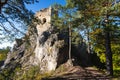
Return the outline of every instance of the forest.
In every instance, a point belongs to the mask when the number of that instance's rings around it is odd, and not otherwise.
[[[72,66],[74,62],[72,62],[75,55],[76,56],[78,55],[73,53],[78,50],[74,50],[74,49],[78,48],[83,52],[84,52],[88,54],[91,61],[86,64],[82,65],[78,59],[77,63],[80,63],[79,66],[86,67],[91,66],[99,71],[101,71],[108,76],[111,76],[113,79],[118,80],[120,79],[120,0],[65,0],[67,4],[63,5],[56,3],[52,4],[51,6],[54,11],[51,16],[52,16],[52,19],[51,24],[56,27],[57,27],[56,31],[67,34],[68,42],[68,58]],[[25,4],[30,4],[41,3],[41,0],[1,0],[0,5],[0,45],[2,45],[2,43],[10,42],[12,43],[16,38],[20,38],[24,36],[25,36],[31,22],[39,22],[39,20],[35,17],[34,19],[34,13],[26,8]],[[3,65],[4,61],[7,57],[7,53],[12,49],[9,47],[5,48],[1,48],[0,51],[0,68],[2,64]],[[39,72],[34,73],[36,72],[32,68],[31,72],[28,72],[31,76],[33,71],[34,74],[39,74]],[[9,76],[7,72],[3,72],[7,75],[4,76]],[[85,58],[83,56],[82,60],[86,59],[87,55]],[[4,78],[0,73],[0,76],[2,76],[2,78],[0,78],[4,80]],[[45,74],[45,78],[47,76],[47,78],[49,74],[46,74]],[[30,78],[30,80],[33,80],[33,78]],[[66,80],[68,79],[64,79],[62,80]],[[27,78],[23,79],[26,80]],[[37,80],[41,79],[39,78],[40,79],[35,79]],[[45,19],[44,22],[46,22]],[[84,47],[81,46],[85,45],[84,46]],[[20,68],[16,69],[19,70],[19,69]]]

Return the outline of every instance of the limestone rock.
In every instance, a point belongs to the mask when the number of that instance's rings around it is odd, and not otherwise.
[[[42,72],[46,72],[54,70],[61,64],[67,60],[68,52],[67,44],[64,44],[69,40],[65,40],[66,38],[67,37],[63,35],[65,34],[61,34],[54,31],[55,29],[55,27],[51,25],[51,19],[52,11],[51,7],[42,10],[36,13],[35,17],[38,19],[39,23],[39,24],[35,22],[34,21],[35,26],[30,26],[27,33],[26,34],[22,39],[16,39],[16,44],[14,46],[13,50],[10,52],[9,52],[6,60],[1,68],[2,69],[8,68],[15,69],[15,67],[19,65],[24,69],[29,69],[30,66],[39,66],[40,71]],[[59,50],[63,49],[62,50],[62,51]]]

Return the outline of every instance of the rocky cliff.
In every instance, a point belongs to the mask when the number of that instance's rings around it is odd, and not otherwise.
[[[66,47],[68,42],[68,39],[64,33],[61,33],[63,34],[57,32],[55,27],[53,25],[52,27],[51,20],[52,11],[51,7],[50,7],[37,12],[34,19],[32,24],[29,27],[28,31],[25,36],[21,39],[16,39],[16,43],[12,51],[8,53],[7,59],[5,60],[4,64],[1,68],[1,69],[5,69],[8,68],[13,70],[18,66],[19,66],[23,69],[26,70],[33,66],[38,66],[41,73],[42,72],[46,72],[50,71],[55,70],[58,66],[66,61],[68,57],[68,47]]]

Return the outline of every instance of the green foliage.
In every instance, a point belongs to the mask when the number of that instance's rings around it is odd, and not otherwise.
[[[49,72],[42,74],[38,74],[35,76],[35,80],[42,80],[43,78],[46,79],[53,75],[53,74],[52,70],[51,72]]]
[[[76,22],[74,22],[74,20],[81,17],[81,15],[80,17],[78,11],[77,11],[75,6],[74,5],[74,1],[72,0],[66,0],[66,4],[67,5],[63,6],[59,4],[57,4],[53,5],[53,9],[57,14],[58,15],[54,14],[52,16],[52,22],[55,27],[56,25],[58,29],[60,29],[64,30],[69,28],[69,26],[71,26],[71,30],[73,30],[78,27],[74,25],[78,23]]]
[[[15,73],[19,73],[17,74],[15,74],[14,77],[15,80],[29,80],[27,79],[32,80],[35,78],[36,74],[40,73],[39,72],[39,68],[37,67],[32,67],[27,70],[23,70],[19,68],[17,68],[15,69]]]
[[[8,68],[3,70],[2,71],[0,74],[0,79],[2,80],[6,80],[13,79],[14,73],[11,69]]]
[[[8,48],[4,49],[1,49],[0,52],[0,61],[2,61],[6,59],[7,55],[7,53],[8,53],[10,49]]]
[[[80,33],[73,31],[72,34],[72,44],[76,46],[77,45],[81,44],[83,40],[82,35],[81,37]]]
[[[120,78],[120,67],[118,68],[114,68],[114,77],[116,77]],[[118,78],[118,80],[119,80],[119,79]]]
[[[116,68],[120,68],[120,55],[119,52],[120,54],[119,48],[120,50],[120,44],[116,44],[115,46],[113,43],[112,47],[113,57],[113,68],[116,69]]]
[[[0,73],[0,80],[41,80],[42,78],[46,78],[51,76],[53,74],[52,71],[47,73],[41,74],[40,73],[40,68],[37,66],[32,66],[29,68],[27,70],[22,68],[18,65],[15,69],[12,70],[8,68],[9,69],[5,69],[1,72],[3,73]]]
[[[102,62],[108,61],[106,66],[107,66],[108,72],[110,68],[111,70],[112,68],[112,66],[108,64],[111,64],[112,60],[108,57],[112,57],[110,54],[111,54],[110,47],[112,47],[112,50],[116,49],[114,50],[117,50],[112,52],[114,52],[113,54],[113,59],[115,62],[114,61],[113,65],[115,65],[114,63],[118,62],[115,59],[115,55],[114,54],[118,54],[116,53],[120,50],[114,48],[113,49],[113,44],[116,45],[116,40],[119,45],[118,36],[120,35],[118,35],[119,33],[117,28],[119,24],[120,24],[118,19],[115,19],[115,17],[119,18],[119,16],[115,16],[119,14],[120,14],[119,10],[114,8],[118,8],[114,6],[118,5],[116,6],[120,5],[118,4],[120,3],[116,4],[113,5],[114,0],[107,0],[109,1],[103,0],[75,0],[74,3],[80,13],[81,15],[82,13],[82,17],[83,18],[76,20],[81,22],[80,27],[84,27],[83,30],[87,36],[88,39],[87,40],[89,45],[91,45],[91,46],[95,52],[100,58]],[[110,38],[109,40],[109,35],[105,35],[108,33],[110,33]],[[105,22],[105,20],[108,20],[108,22]],[[90,33],[93,32],[91,35],[88,34]],[[105,53],[109,55],[106,55],[106,57],[105,57]],[[112,69],[110,72],[111,73],[112,73]],[[92,36],[93,37],[90,37],[88,36]],[[111,43],[108,42],[111,41]],[[117,25],[115,25],[116,23]],[[118,33],[116,33],[117,31]],[[89,44],[90,43],[92,44]],[[117,59],[119,58],[116,58]]]

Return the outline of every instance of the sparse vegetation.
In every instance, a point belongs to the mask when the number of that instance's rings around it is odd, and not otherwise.
[[[52,71],[47,73],[42,73],[44,74],[40,73],[39,67],[37,66],[33,66],[31,67],[27,70],[21,69],[21,67],[19,66],[17,67],[13,70],[12,70],[8,68],[9,69],[5,69],[1,72],[3,73],[0,73],[0,80],[7,80],[11,79],[16,80],[41,80],[42,78],[46,78],[50,77],[53,73]]]
[[[0,61],[2,61],[6,59],[7,55],[7,54],[9,51],[10,50],[9,47],[5,49],[0,49]]]

